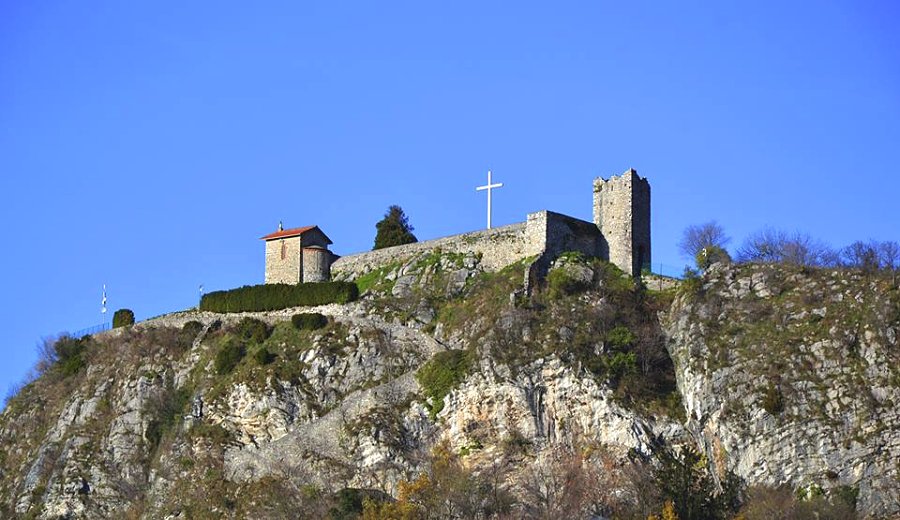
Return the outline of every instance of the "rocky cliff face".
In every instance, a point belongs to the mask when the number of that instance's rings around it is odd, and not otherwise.
[[[482,272],[478,257],[429,253],[400,264],[386,266],[359,279],[365,297],[353,304],[242,315],[181,312],[85,340],[74,364],[58,362],[11,400],[0,420],[0,516],[31,518],[287,518],[324,516],[316,497],[350,488],[390,495],[427,469],[432,448],[443,445],[474,472],[488,473],[502,466],[501,488],[510,494],[512,511],[528,512],[534,468],[553,453],[602,449],[614,467],[629,459],[652,463],[655,453],[666,446],[697,445],[717,476],[734,472],[749,483],[854,490],[861,513],[881,517],[900,513],[900,418],[900,352],[897,344],[900,310],[897,286],[851,273],[798,271],[764,266],[714,267],[703,277],[669,293],[644,292],[610,266],[571,255],[556,262],[544,290],[528,299],[522,293],[524,263],[494,274]],[[319,330],[299,330],[290,323],[291,314],[314,311],[329,316],[329,325]],[[268,338],[246,339],[239,323],[249,316],[271,325]],[[221,351],[237,347],[245,355],[227,367],[219,361]]]
[[[689,291],[684,291],[665,315],[665,326],[688,418],[687,427],[716,465],[733,470],[748,482],[834,489],[846,486],[858,491],[858,509],[878,517],[900,513],[900,347],[897,336],[900,331],[900,291],[890,281],[848,272],[765,266],[727,267],[718,263]]]

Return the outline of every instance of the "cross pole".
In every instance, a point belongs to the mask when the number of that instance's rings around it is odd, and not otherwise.
[[[492,176],[491,169],[488,172],[488,178],[487,185],[478,187],[477,186],[476,191],[487,190],[487,229],[491,229],[491,190],[495,188],[499,188],[504,185],[501,183],[492,184],[491,176]]]

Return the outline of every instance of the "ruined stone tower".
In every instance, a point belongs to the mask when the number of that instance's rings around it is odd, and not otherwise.
[[[644,267],[649,268],[651,260],[650,203],[650,187],[647,180],[640,177],[634,169],[630,169],[622,175],[605,180],[601,178],[595,178],[593,188],[593,218],[604,238],[603,251],[601,255],[630,275],[639,275]]]

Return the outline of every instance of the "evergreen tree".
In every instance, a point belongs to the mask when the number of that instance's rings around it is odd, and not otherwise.
[[[414,228],[409,224],[408,219],[400,206],[393,205],[389,207],[383,219],[376,224],[376,235],[373,250],[399,245],[417,242],[417,239],[412,232]]]

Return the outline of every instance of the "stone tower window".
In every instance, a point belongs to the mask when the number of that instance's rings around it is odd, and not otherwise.
[[[286,257],[286,243],[283,239],[281,242],[281,246],[280,255],[283,261]]]

